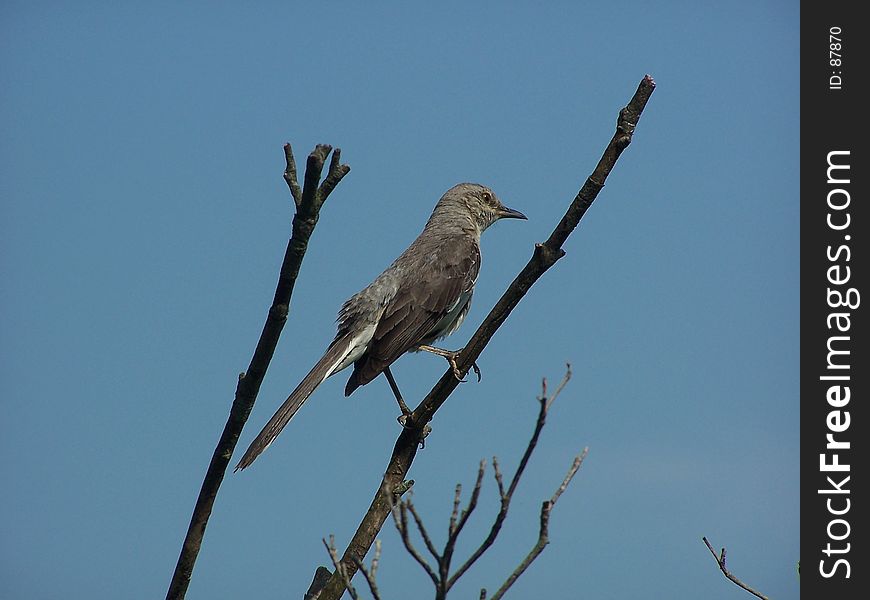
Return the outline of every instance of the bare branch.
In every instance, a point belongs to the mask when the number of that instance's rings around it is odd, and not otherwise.
[[[298,182],[297,170],[291,145],[288,143],[284,145],[286,166],[284,174],[284,178],[290,190],[297,209],[300,208],[302,200],[302,192]]]
[[[372,577],[376,576],[380,558],[381,552],[381,544],[380,540],[376,540],[375,545],[375,553],[373,557],[370,570]]]
[[[320,199],[318,198],[319,184],[322,171],[326,158],[332,149],[331,146],[319,143],[307,158],[306,169],[302,191],[302,199],[300,205],[300,210],[304,210],[308,207],[313,207],[320,204]]]
[[[341,149],[337,148],[333,152],[328,174],[320,186],[319,191],[319,195],[323,197],[327,197],[344,176],[349,172],[350,166],[340,164]]]
[[[588,453],[588,448],[584,448],[580,455],[575,458],[560,486],[554,493],[550,500],[544,501],[541,508],[539,534],[537,541],[530,552],[526,557],[492,597],[491,600],[499,600],[504,594],[540,554],[549,542],[548,527],[551,512],[557,501],[570,483]]]
[[[376,574],[381,552],[381,544],[380,540],[375,540],[375,553],[372,560],[371,569],[367,569],[362,561],[357,562],[356,566],[363,575],[368,585],[374,600],[381,600],[381,598],[376,581]]]
[[[571,466],[562,483],[551,498],[551,505],[555,505],[558,499],[567,488],[576,473],[582,464],[588,453],[588,447],[585,447],[580,455],[576,456]]]
[[[506,496],[508,503],[515,490],[533,452],[536,447],[540,434],[546,422],[547,411],[550,404],[545,396],[539,399],[540,406],[538,418],[532,436],[522,457],[519,465],[510,483]]]
[[[465,374],[477,360],[495,333],[535,282],[565,254],[562,246],[596,198],[619,157],[630,143],[637,123],[655,87],[654,81],[648,75],[643,78],[630,102],[619,113],[616,131],[591,175],[587,179],[546,242],[535,245],[532,257],[503,294],[457,358],[457,366],[461,374]],[[424,427],[460,383],[449,368],[407,420],[396,442],[382,481],[370,506],[342,558],[344,565],[354,568],[353,558],[365,555],[390,512],[392,502],[391,491],[407,474],[415,457]],[[326,588],[323,600],[338,600],[344,589],[339,577],[333,576]]]
[[[336,574],[342,579],[347,590],[353,600],[359,600],[358,594],[351,583],[345,567],[338,558],[337,551],[334,542],[334,535],[330,535],[328,544],[326,539],[321,539],[331,559],[335,569],[334,574]]]
[[[437,588],[440,584],[438,576],[432,568],[410,541],[407,523],[407,512],[404,503],[394,505],[391,512],[396,527],[400,534],[400,537],[406,549],[430,577]]]
[[[480,462],[474,489],[466,509],[459,513],[461,497],[461,485],[457,484],[448,529],[448,537],[443,552],[440,556],[433,546],[421,519],[409,498],[398,505],[399,518],[396,517],[396,507],[393,508],[394,519],[408,550],[430,575],[436,588],[436,600],[443,600],[453,585],[493,543],[506,516],[513,493],[544,425],[547,412],[553,401],[547,394],[546,380],[542,380],[542,396],[537,398],[540,407],[535,429],[509,489],[506,493],[497,459],[493,458],[495,477],[500,491],[500,509],[490,533],[481,545],[463,565],[451,577],[450,566],[458,537],[469,516],[476,507],[485,473],[485,459]],[[538,556],[548,542],[548,522],[552,508],[569,485],[588,452],[586,447],[574,460],[565,477],[550,499],[543,503],[539,538],[534,548],[499,590],[497,597],[501,596]],[[438,567],[437,576],[425,563],[407,539],[407,526],[406,509],[411,511],[423,538]],[[567,365],[566,374],[553,396],[557,396],[570,378],[570,365]],[[487,592],[481,589],[481,597],[485,598]]]
[[[552,506],[549,500],[542,502],[540,521],[540,530],[539,537],[535,545],[527,556],[517,568],[502,585],[491,598],[491,600],[499,600],[504,594],[525,571],[528,567],[537,557],[548,543],[548,523]]]
[[[442,595],[446,595],[452,585],[454,579],[450,577],[450,567],[455,550],[458,537],[478,503],[482,485],[483,478],[485,474],[486,460],[480,460],[478,473],[474,487],[467,506],[462,512],[457,521],[452,517],[448,536],[439,566],[439,570],[443,589]],[[454,517],[456,509],[456,502],[454,505]]]
[[[459,512],[459,507],[461,503],[461,496],[462,486],[460,482],[455,487],[455,491],[452,510],[449,522],[448,531],[448,536],[452,535],[455,530]]]
[[[452,539],[453,544],[473,511],[475,510],[481,491],[483,478],[485,473],[486,460],[482,459],[479,464],[479,469],[475,484],[468,504],[459,517],[458,523],[452,522],[448,538],[448,544],[450,544]]]
[[[759,598],[763,600],[768,600],[767,596],[763,595],[747,585],[740,580],[730,572],[726,565],[726,549],[723,547],[720,555],[718,555],[706,537],[702,537],[703,542],[704,542],[716,561],[720,569],[725,576],[727,578],[741,588]]]
[[[285,252],[272,305],[269,310],[258,342],[246,372],[239,376],[234,398],[227,421],[214,450],[199,493],[167,594],[167,600],[182,600],[186,594],[208,521],[218,492],[241,432],[252,409],[287,318],[292,292],[312,233],[319,217],[319,212],[329,193],[314,194],[310,192],[308,201],[296,182],[296,169],[290,144],[286,144],[284,150],[287,163],[284,178],[290,187],[297,208],[292,225],[292,233]],[[306,188],[313,187],[315,191],[324,159],[330,146],[317,146],[309,160],[305,175]],[[350,168],[336,168],[342,177]],[[336,183],[342,178],[337,176]]]
[[[416,508],[410,498],[403,501],[406,508],[411,512],[425,545],[430,553],[437,562],[440,562],[441,557],[434,546],[420,516],[416,510]]]
[[[521,477],[535,448],[541,432],[545,424],[548,409],[552,404],[552,399],[547,397],[546,378],[542,382],[542,395],[538,398],[539,406],[539,413],[533,433],[518,466],[507,492],[504,491],[501,474],[498,470],[497,459],[493,459],[496,471],[496,479],[499,484],[501,499],[500,509],[487,536],[480,545],[465,562],[456,571],[450,578],[447,585],[448,589],[478,560],[495,541],[507,516],[512,498]],[[567,365],[566,373],[554,396],[561,392],[570,377],[570,365]]]
[[[465,562],[457,570],[449,579],[448,588],[454,584],[483,554],[495,541],[506,518],[513,495],[531,456],[536,446],[541,432],[546,422],[547,409],[550,404],[546,395],[546,378],[542,382],[542,396],[538,397],[539,411],[534,431],[529,441],[515,473],[506,492],[503,491],[500,472],[496,473],[496,478],[499,483],[501,498],[500,509],[487,536],[480,545]],[[494,457],[494,463],[498,463]]]
[[[566,372],[556,390],[552,396],[550,396],[545,409],[548,410],[549,408],[558,397],[566,385],[570,380],[572,375],[572,371],[570,363],[566,363]],[[544,387],[544,396],[547,397],[546,391],[546,387]],[[544,380],[544,385],[546,385],[546,380]]]
[[[499,494],[500,499],[504,499],[505,493],[503,478],[499,465],[497,457],[493,456],[493,461],[494,477],[497,483]]]

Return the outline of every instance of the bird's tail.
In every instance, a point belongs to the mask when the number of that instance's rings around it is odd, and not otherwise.
[[[334,340],[323,356],[299,384],[265,426],[248,448],[235,469],[237,471],[247,467],[270,445],[317,387],[328,377],[333,374],[346,358],[353,347],[353,340],[350,335]]]

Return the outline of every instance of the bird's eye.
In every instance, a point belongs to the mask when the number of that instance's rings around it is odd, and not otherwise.
[[[482,194],[482,198],[485,203],[491,203],[492,201],[492,196],[489,192],[485,191]]]

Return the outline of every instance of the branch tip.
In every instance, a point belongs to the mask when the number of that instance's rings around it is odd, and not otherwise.
[[[762,600],[768,600],[767,596],[764,595],[744,583],[730,572],[726,565],[726,549],[722,546],[721,553],[717,555],[715,550],[705,535],[702,539],[713,557],[724,576],[741,588]]]

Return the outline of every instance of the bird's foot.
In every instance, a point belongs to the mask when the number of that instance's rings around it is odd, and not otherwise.
[[[446,357],[452,369],[454,377],[460,382],[464,382],[467,380],[463,378],[456,361],[456,355],[454,354]]]
[[[418,350],[426,351],[442,357],[446,359],[451,367],[454,376],[458,381],[463,382],[467,381],[463,377],[456,360],[462,351],[451,351],[427,345],[419,345]],[[472,366],[479,383],[481,380],[481,371],[475,361]]]
[[[472,362],[472,368],[475,373],[477,377],[478,382],[480,382],[482,378],[481,371],[479,367],[476,362]]]

